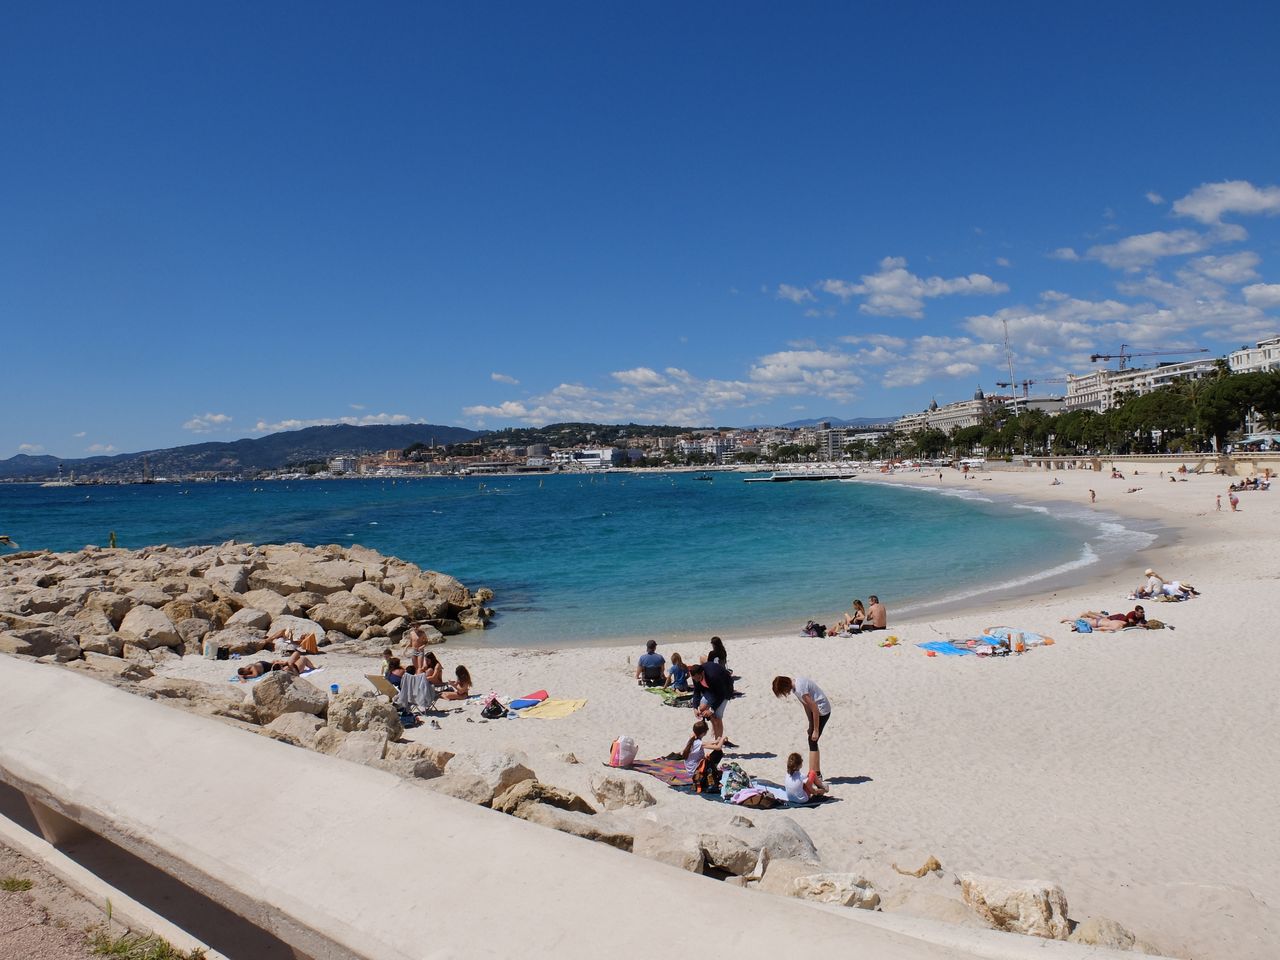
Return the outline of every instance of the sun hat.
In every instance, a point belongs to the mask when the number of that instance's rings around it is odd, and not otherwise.
[[[1144,576],[1151,576],[1155,575],[1154,569],[1149,568],[1144,571]]]

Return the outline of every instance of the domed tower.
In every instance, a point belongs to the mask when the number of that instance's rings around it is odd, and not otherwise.
[[[976,401],[981,401],[985,400],[985,396],[983,391],[980,386],[979,386],[975,392],[973,399]]]
[[[935,397],[931,401],[929,408],[929,412],[936,412],[939,408]]]

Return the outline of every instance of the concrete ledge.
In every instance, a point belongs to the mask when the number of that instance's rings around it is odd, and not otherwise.
[[[420,783],[257,736],[125,693],[75,672],[0,656],[0,779],[156,866],[316,960],[411,960],[556,955],[561,958],[653,957],[654,939],[636,931],[654,917],[665,932],[677,918],[696,919],[699,941],[751,957],[794,950],[895,960],[934,960],[945,957],[1122,957],[1117,953],[990,932],[952,930],[927,922],[867,915],[742,890],[436,794]]]

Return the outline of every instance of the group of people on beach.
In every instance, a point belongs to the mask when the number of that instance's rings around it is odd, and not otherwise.
[[[400,660],[389,648],[383,651],[383,675],[393,686],[400,688],[406,675],[423,676],[441,699],[453,701],[466,700],[470,695],[473,682],[467,667],[460,664],[455,668],[453,681],[443,680],[443,665],[434,652],[425,648],[426,633],[416,626],[411,628],[405,639],[409,646],[411,654],[411,665],[403,666]]]

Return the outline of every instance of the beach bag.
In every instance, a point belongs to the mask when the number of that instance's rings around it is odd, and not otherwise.
[[[1145,621],[1144,625],[1146,629],[1165,629],[1165,623],[1159,620],[1152,619]]]
[[[703,757],[693,775],[692,784],[695,793],[715,793],[720,791],[720,781],[719,764],[722,757],[722,751],[716,750],[710,754]]]
[[[1093,628],[1086,619],[1077,619],[1074,625],[1074,629],[1079,633],[1089,633],[1093,632]]]
[[[505,716],[508,711],[498,698],[495,692],[491,691],[484,698],[481,713],[482,718],[487,719],[497,719]]]
[[[744,807],[759,809],[771,809],[780,805],[780,801],[770,792],[760,789],[752,789],[739,799],[735,798],[734,803]]]
[[[801,634],[808,637],[825,637],[826,633],[826,627],[811,620],[806,623]]]
[[[628,768],[633,765],[637,751],[637,747],[634,740],[627,736],[621,736],[615,740],[611,746],[611,751],[609,765],[613,767],[623,767]]]
[[[728,800],[741,790],[751,787],[750,779],[743,769],[734,761],[727,761],[720,766],[721,785],[720,790],[723,799]]]

